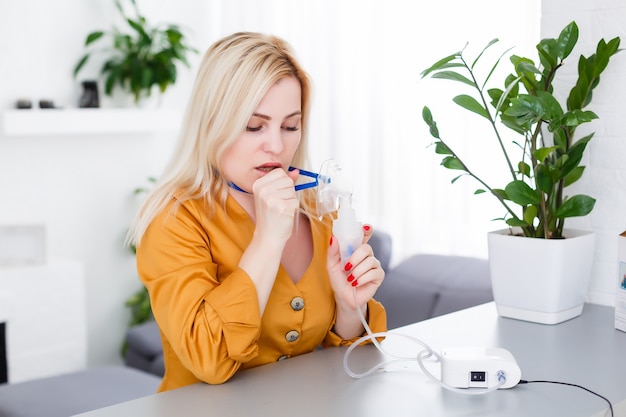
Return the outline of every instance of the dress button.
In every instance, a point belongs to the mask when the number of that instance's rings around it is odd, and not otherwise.
[[[300,336],[299,332],[295,330],[290,330],[292,331],[287,332],[285,336],[285,337],[288,342],[292,342],[296,341],[299,337]]]
[[[289,358],[288,357],[287,355],[281,355],[277,360],[277,361],[281,361]]]
[[[303,309],[304,307],[304,301],[302,297],[294,297],[291,301],[291,306],[294,311],[299,311]]]

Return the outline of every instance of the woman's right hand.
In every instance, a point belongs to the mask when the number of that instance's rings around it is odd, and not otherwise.
[[[295,186],[295,182],[299,174],[298,169],[288,172],[278,168],[271,171],[253,183],[253,190],[255,209],[256,232],[260,232],[262,236],[271,236],[278,239],[284,244],[290,237],[292,233],[294,223],[294,219],[299,209],[299,201],[296,195]]]

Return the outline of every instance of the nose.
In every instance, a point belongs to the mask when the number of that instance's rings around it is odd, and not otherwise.
[[[280,126],[276,127],[273,127],[267,130],[267,133],[263,143],[263,147],[264,151],[274,154],[279,154],[283,151],[284,147],[283,136]]]

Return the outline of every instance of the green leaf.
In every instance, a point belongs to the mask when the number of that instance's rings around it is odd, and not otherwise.
[[[523,218],[524,218],[524,222],[528,224],[528,225],[532,225],[534,221],[534,220],[537,216],[538,212],[538,210],[537,206],[532,205],[527,207],[524,211]]]
[[[565,200],[563,204],[559,207],[557,209],[554,214],[556,218],[562,218],[584,216],[588,214],[593,210],[596,200],[586,195],[576,195]]]
[[[523,227],[528,226],[528,224],[522,220],[515,218],[510,218],[506,220],[506,224],[513,227]]]
[[[550,170],[546,166],[542,164],[538,164],[535,170],[535,175],[537,187],[546,194],[550,194],[555,183],[555,179],[552,176]]]
[[[426,70],[422,71],[421,76],[423,78],[427,76],[433,72],[439,70],[443,68],[451,61],[458,58],[460,56],[460,52],[457,52],[457,53],[447,56],[441,59],[434,64]]]
[[[451,180],[451,184],[453,184],[459,179],[465,175],[466,174],[462,174],[460,175],[459,175],[455,177]]]
[[[87,46],[99,39],[104,35],[104,32],[102,31],[98,31],[88,34],[85,41],[85,46]]]
[[[432,114],[430,110],[427,106],[424,106],[422,112],[422,117],[425,122],[429,127],[431,136],[438,139],[440,138],[439,133],[436,122],[434,120],[432,116]]]
[[[449,169],[460,170],[466,170],[465,166],[463,164],[460,160],[452,156],[447,156],[442,160],[441,165]]]
[[[580,179],[586,167],[582,166],[577,166],[568,173],[564,178],[564,187],[567,187]]]
[[[476,190],[475,190],[474,194],[476,195],[486,193],[486,190],[482,189],[478,189]]]
[[[503,113],[516,118],[519,123],[533,122],[540,118],[544,114],[544,110],[542,104],[538,98],[533,96],[520,94],[518,97],[511,99],[511,106]]]
[[[523,206],[535,204],[539,204],[540,200],[536,192],[527,184],[524,181],[516,180],[509,183],[505,188],[505,190],[510,200],[519,205]]]
[[[451,80],[460,82],[468,85],[472,87],[476,87],[475,83],[466,77],[461,74],[454,71],[440,71],[432,75],[432,78],[441,79]]]
[[[575,21],[573,21],[565,27],[561,32],[558,38],[557,43],[558,50],[560,58],[563,60],[568,57],[577,43],[579,34],[578,27]]]
[[[518,164],[518,169],[521,174],[526,176],[529,177],[531,176],[531,167],[526,163],[522,161],[521,160]]]
[[[503,200],[510,200],[505,190],[501,189],[492,189],[492,194],[499,198]]]
[[[547,147],[536,149],[532,156],[540,162],[542,162],[555,150],[560,148],[557,146],[551,146],[553,147]]]
[[[557,45],[557,41],[554,39],[544,39],[539,42],[536,48],[538,53],[541,65],[543,66],[545,71],[549,72],[558,66],[558,62],[559,54]]]
[[[471,68],[473,69],[484,53],[487,49],[498,42],[499,40],[498,38],[494,38],[488,43],[478,55],[470,67]]]
[[[499,112],[504,103],[505,103],[511,94],[511,93],[518,85],[518,83],[521,78],[522,77],[518,77],[511,81],[510,81],[505,90],[500,96],[495,107],[497,113],[498,112]]]
[[[87,61],[89,57],[89,54],[86,54],[79,60],[73,72],[73,76],[76,77],[78,73],[83,67]]]
[[[570,148],[567,152],[568,157],[561,168],[563,172],[563,176],[567,175],[579,165],[582,160],[586,147],[588,143],[592,138],[594,134],[592,133],[576,141]]]
[[[456,104],[468,110],[488,119],[490,118],[487,111],[477,100],[472,97],[464,94],[454,97],[453,100]]]
[[[453,155],[453,153],[447,145],[441,141],[437,141],[435,145],[435,151],[437,154],[446,155]]]

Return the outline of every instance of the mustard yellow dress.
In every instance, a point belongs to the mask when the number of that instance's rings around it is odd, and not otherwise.
[[[335,302],[325,265],[331,230],[330,222],[311,221],[314,250],[313,261],[296,285],[281,266],[279,270],[263,316],[261,315],[255,286],[245,271],[238,267],[239,260],[252,238],[255,226],[249,216],[235,200],[229,196],[224,207],[216,205],[211,216],[203,200],[190,200],[181,204],[173,216],[169,206],[153,220],[137,249],[137,267],[140,278],[149,290],[153,312],[160,329],[164,351],[165,373],[158,391],[165,391],[202,381],[213,384],[224,383],[239,370],[269,363],[312,351],[321,346],[341,346],[352,342],[341,338],[332,331],[335,321]],[[382,305],[373,299],[368,304],[368,321],[373,332],[386,332],[386,314]]]

